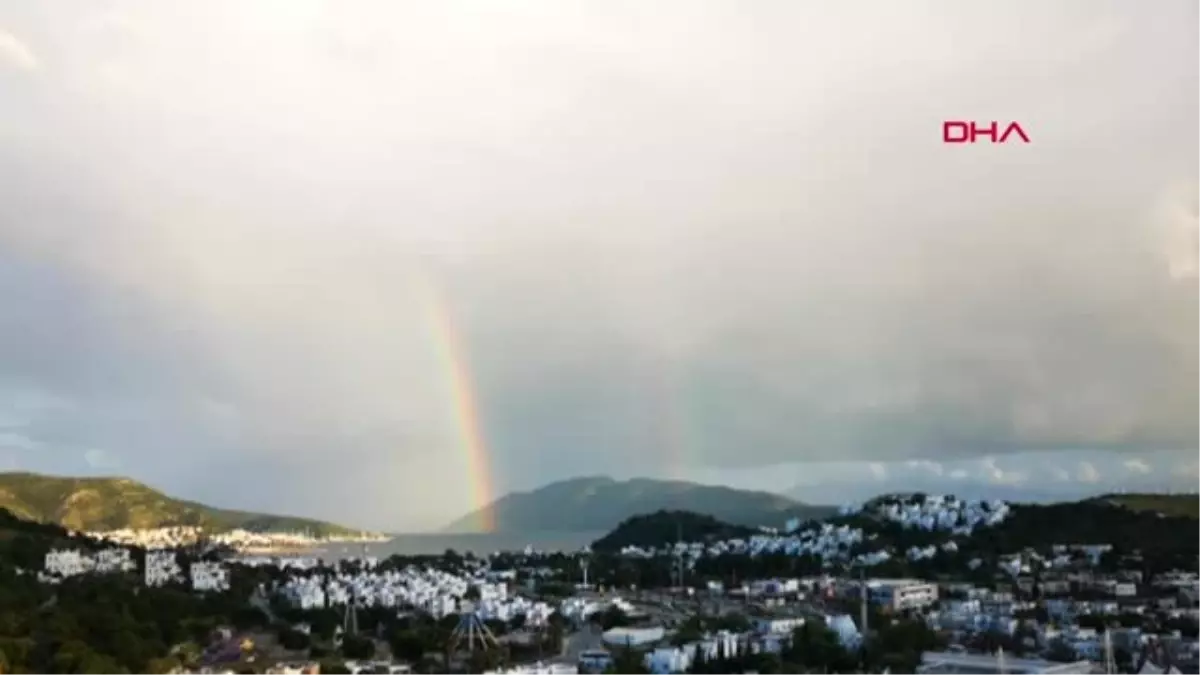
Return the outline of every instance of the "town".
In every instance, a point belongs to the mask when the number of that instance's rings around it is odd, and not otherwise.
[[[301,555],[192,555],[183,549],[113,546],[121,537],[86,538],[91,545],[47,551],[36,579],[47,586],[103,575],[135,575],[146,588],[178,588],[205,597],[241,595],[247,610],[229,625],[216,625],[203,642],[179,649],[157,667],[174,672],[792,672],[1006,672],[1010,673],[1197,672],[1198,581],[1195,555],[1170,569],[1125,545],[1065,543],[1005,551],[1002,533],[1020,517],[1020,506],[916,494],[845,507],[831,521],[789,522],[784,528],[724,539],[618,545],[570,553],[534,551],[379,558],[367,556],[327,561]],[[925,572],[897,579],[891,572]]]
[[[210,533],[197,526],[177,526],[146,529],[121,529],[86,533],[89,537],[120,544],[145,548],[173,548],[201,544],[227,547],[240,552],[261,552],[302,551],[325,545],[337,544],[382,542],[388,539],[386,535],[363,532],[355,536],[343,536],[331,535],[318,537],[302,532],[255,532],[239,528],[224,532]]]

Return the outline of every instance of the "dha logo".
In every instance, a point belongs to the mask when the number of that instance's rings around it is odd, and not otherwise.
[[[1031,142],[1029,137],[1017,122],[1010,122],[1001,134],[999,133],[1000,123],[992,121],[985,125],[972,121],[944,121],[943,126],[943,143],[976,143],[979,137],[986,137],[992,144],[1002,144],[1008,142],[1011,136],[1019,137],[1020,141],[1027,144]]]

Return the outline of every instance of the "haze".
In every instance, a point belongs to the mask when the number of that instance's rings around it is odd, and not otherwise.
[[[1197,3],[1162,0],[1152,7],[1116,0],[757,2],[322,3],[307,1],[0,3],[0,463],[54,474],[124,473],[181,496],[229,506],[288,512],[395,530],[436,526],[476,506],[446,373],[412,279],[433,285],[454,321],[471,374],[497,493],[589,473],[726,479],[779,489],[849,468],[871,490],[874,466],[954,466],[995,484],[997,462],[1051,492],[1111,465],[1110,487],[1135,474],[1153,485],[1197,484]],[[944,119],[1019,121],[1031,144],[944,146]]]

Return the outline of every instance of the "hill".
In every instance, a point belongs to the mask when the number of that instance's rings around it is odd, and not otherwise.
[[[356,531],[333,524],[307,519],[218,509],[195,503],[172,498],[146,485],[130,479],[113,477],[89,478],[57,477],[24,472],[0,473],[0,508],[21,519],[58,525],[75,530],[93,531],[126,528],[142,529],[180,525],[202,526],[216,532],[240,528],[257,532],[306,531],[315,536],[354,535]]]
[[[1110,494],[1097,497],[1094,501],[1103,501],[1135,511],[1142,511],[1160,513],[1166,516],[1182,516],[1196,519],[1200,519],[1200,495],[1194,493],[1186,494],[1122,493],[1124,494]]]
[[[486,508],[493,512],[497,532],[559,531],[564,532],[608,531],[630,517],[664,510],[685,511],[711,516],[736,525],[749,526],[780,526],[790,518],[813,519],[826,517],[837,511],[832,507],[808,505],[773,493],[743,490],[688,482],[647,479],[616,480],[609,477],[583,477],[557,482],[529,492],[509,493]],[[480,531],[481,509],[446,526],[445,531],[455,533]]]
[[[683,511],[664,511],[631,517],[622,522],[612,531],[592,544],[592,549],[596,551],[618,551],[625,547],[633,546],[651,548],[672,541],[698,542],[749,536],[757,531],[753,528],[723,522],[711,516]]]
[[[752,548],[745,540],[745,528],[697,514],[659,513],[630,519],[593,544],[595,551],[613,552],[629,545],[663,554],[673,550],[678,522],[682,541],[709,543],[708,550],[737,554],[732,559],[708,555],[696,564],[695,574],[727,578],[735,566],[740,577],[814,573],[847,564],[866,564],[875,576],[935,578],[977,573],[990,579],[1005,555],[1018,553],[1028,561],[1037,556],[1044,560],[1084,556],[1082,551],[1101,544],[1113,547],[1095,563],[1111,572],[1118,564],[1133,565],[1148,575],[1173,569],[1193,569],[1200,546],[1195,536],[1197,519],[1182,515],[1167,515],[1149,508],[1131,508],[1102,498],[1049,504],[986,502],[917,493],[881,496],[820,522],[809,522],[787,537],[764,537]]]

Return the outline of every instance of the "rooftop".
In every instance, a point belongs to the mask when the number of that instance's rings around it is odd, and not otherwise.
[[[919,673],[948,673],[981,674],[1001,673],[1001,668],[996,655],[946,652],[926,652],[922,658],[922,665],[917,668]],[[1059,663],[1036,659],[1024,659],[1005,656],[1003,660],[1003,672],[1011,675],[1085,673],[1091,672],[1091,664],[1087,660],[1073,663]]]

